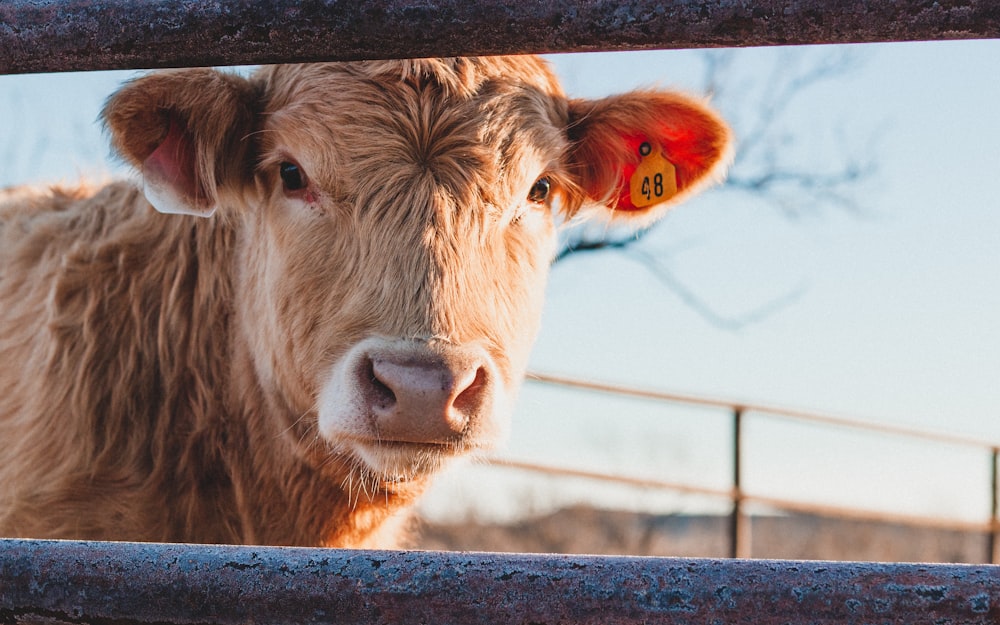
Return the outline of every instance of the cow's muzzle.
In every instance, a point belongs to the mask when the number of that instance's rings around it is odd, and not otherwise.
[[[359,343],[336,364],[321,392],[319,400],[319,422],[321,434],[338,449],[344,449],[361,460],[371,469],[389,476],[401,477],[410,474],[422,474],[436,469],[443,459],[471,450],[492,447],[502,435],[509,416],[510,399],[494,362],[485,350],[477,346],[457,346],[444,341],[370,338]]]

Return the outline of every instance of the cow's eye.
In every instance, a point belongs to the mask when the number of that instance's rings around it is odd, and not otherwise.
[[[306,188],[306,183],[305,174],[297,164],[287,161],[281,163],[279,167],[280,174],[284,187],[286,191],[296,191]]]
[[[551,187],[551,183],[548,177],[540,177],[534,184],[530,190],[528,196],[529,201],[536,203],[542,203],[546,201],[550,193]]]

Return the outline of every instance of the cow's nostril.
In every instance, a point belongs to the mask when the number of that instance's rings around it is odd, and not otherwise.
[[[391,410],[396,403],[396,396],[392,389],[387,383],[380,379],[374,362],[369,362],[367,369],[367,376],[370,381],[370,400],[373,408],[377,411],[382,411]]]
[[[455,417],[456,423],[461,418],[461,426],[463,430],[468,423],[470,416],[481,411],[485,400],[487,384],[487,376],[486,371],[482,366],[476,369],[475,375],[470,384],[460,391],[453,401],[453,413],[457,413]]]

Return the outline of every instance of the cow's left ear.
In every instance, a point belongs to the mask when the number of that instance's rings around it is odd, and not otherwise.
[[[227,193],[240,193],[252,168],[252,136],[257,99],[253,85],[243,77],[210,69],[185,69],[154,72],[128,83],[108,99],[102,114],[116,151],[142,172],[146,199],[160,212],[209,216],[225,199]]]
[[[574,100],[569,103],[570,121],[568,132],[571,143],[571,167],[576,183],[591,202],[602,204],[612,210],[612,217],[645,225],[658,218],[668,209],[711,182],[721,180],[732,154],[731,132],[722,118],[700,101],[674,92],[656,91],[635,91],[598,100]]]

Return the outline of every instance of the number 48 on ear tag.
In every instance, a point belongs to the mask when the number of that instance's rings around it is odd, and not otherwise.
[[[647,142],[643,142],[638,149],[642,159],[630,180],[630,198],[633,205],[637,208],[642,208],[663,202],[677,194],[676,173],[675,166],[663,156],[659,148],[655,148]]]

